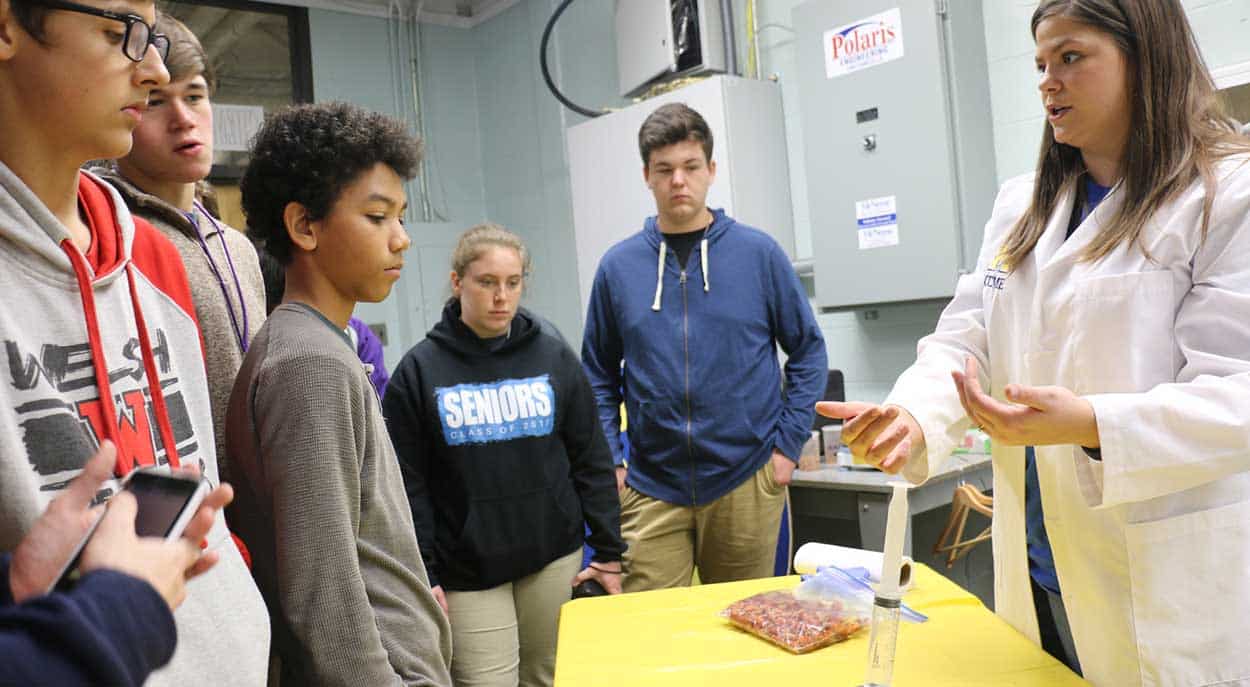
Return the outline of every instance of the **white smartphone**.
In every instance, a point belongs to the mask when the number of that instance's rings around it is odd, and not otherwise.
[[[159,537],[168,541],[180,537],[210,490],[207,480],[180,476],[156,469],[140,469],[130,473],[122,482],[121,489],[133,494],[137,503],[135,526],[136,534],[141,537]],[[76,582],[79,576],[78,565],[82,551],[90,540],[102,519],[102,514],[81,540],[49,591],[64,589]]]

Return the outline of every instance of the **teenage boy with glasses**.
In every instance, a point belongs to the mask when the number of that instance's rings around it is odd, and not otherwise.
[[[87,160],[125,156],[152,90],[169,83],[161,58],[162,40],[151,31],[154,3],[135,0],[70,4],[45,0],[0,0],[0,294],[0,389],[0,550],[12,550],[51,500],[79,471],[105,438],[117,445],[116,477],[143,465],[196,465],[215,484],[218,474],[202,350],[185,271],[174,247],[151,226],[132,217],[115,190],[78,168]],[[220,563],[191,586],[188,599],[175,613],[179,647],[168,667],[154,674],[149,684],[185,686],[203,684],[260,685],[265,683],[269,640],[267,613],[220,514],[207,535],[207,547],[220,556]]]
[[[142,62],[149,46],[156,48],[158,54],[165,63],[168,59],[170,44],[168,37],[155,32],[152,25],[148,23],[138,14],[117,12],[82,4],[60,0],[28,0],[27,4],[52,10],[63,10],[113,20],[124,24],[124,32],[116,39],[121,43],[123,53],[134,62]]]

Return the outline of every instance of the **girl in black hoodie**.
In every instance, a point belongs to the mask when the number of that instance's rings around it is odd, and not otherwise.
[[[402,470],[418,538],[432,588],[449,616],[453,632],[453,677],[458,684],[551,685],[553,678],[559,605],[570,598],[571,587],[592,578],[613,594],[620,592],[620,561],[624,548],[619,529],[619,504],[611,455],[601,430],[592,393],[576,355],[552,325],[519,306],[530,257],[520,238],[495,224],[474,227],[462,235],[452,257],[451,297],[440,321],[400,362],[387,388],[382,409]],[[586,526],[595,556],[583,570],[581,551]]]

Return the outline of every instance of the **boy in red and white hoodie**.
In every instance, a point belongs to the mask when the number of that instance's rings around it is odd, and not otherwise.
[[[151,1],[0,0],[0,294],[0,472],[0,550],[12,550],[58,490],[74,477],[104,438],[117,444],[117,478],[137,467],[195,465],[215,485],[218,475],[202,347],[185,272],[176,249],[151,226],[131,216],[115,190],[78,168],[88,160],[124,156],[151,90],[169,82],[160,56],[168,41],[150,31],[155,9]],[[179,646],[169,666],[151,677],[151,685],[264,685],[270,635],[266,609],[219,514],[206,543],[221,556],[218,566],[189,585],[187,601],[175,612]]]

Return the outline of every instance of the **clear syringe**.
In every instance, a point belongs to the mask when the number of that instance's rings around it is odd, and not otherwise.
[[[881,578],[874,600],[868,659],[865,681],[862,687],[891,687],[900,618],[901,592],[899,584],[904,543],[908,517],[907,491],[909,484],[895,482],[888,512]]]
[[[867,670],[863,687],[891,687],[900,617],[900,599],[876,596],[874,600]]]

